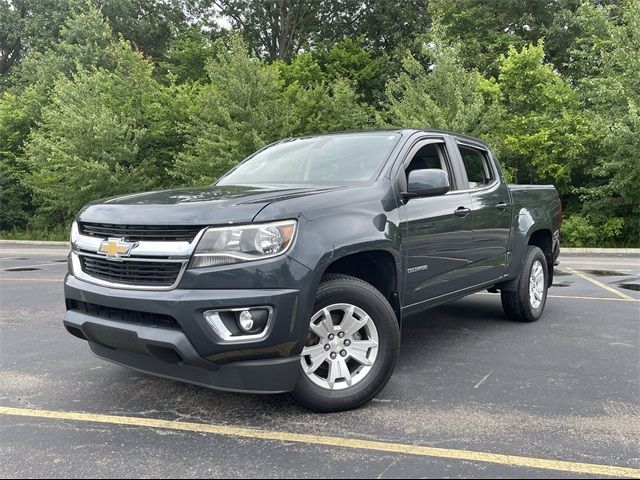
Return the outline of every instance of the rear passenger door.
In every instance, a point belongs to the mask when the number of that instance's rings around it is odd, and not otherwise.
[[[473,271],[473,276],[478,284],[498,279],[506,271],[507,255],[511,227],[512,211],[511,199],[507,184],[502,179],[490,152],[480,144],[476,145],[458,140],[457,145],[467,183],[468,191],[471,197],[473,222],[473,246],[470,256],[474,266]]]

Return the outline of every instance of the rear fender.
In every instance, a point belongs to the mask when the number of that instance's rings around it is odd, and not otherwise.
[[[531,241],[531,237],[538,231],[548,230],[552,236],[551,244],[549,249],[546,254],[549,272],[549,284],[552,280],[553,276],[553,264],[554,260],[553,256],[554,248],[553,222],[550,216],[551,212],[539,208],[531,209],[523,206],[514,217],[512,249],[511,247],[508,267],[506,276],[506,280],[495,286],[499,289],[509,291],[515,291],[518,287],[520,273],[524,262],[524,258]]]

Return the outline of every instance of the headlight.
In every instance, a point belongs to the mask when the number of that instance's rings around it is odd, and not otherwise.
[[[224,265],[250,261],[273,257],[285,253],[293,242],[297,224],[295,220],[284,221],[264,224],[211,228],[205,231],[197,246],[189,267],[194,268]]]
[[[75,249],[75,245],[77,240],[78,240],[79,234],[79,230],[78,225],[76,221],[75,220],[72,224],[70,236],[70,249],[73,250]]]

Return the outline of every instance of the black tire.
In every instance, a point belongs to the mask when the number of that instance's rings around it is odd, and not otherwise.
[[[392,374],[398,358],[400,341],[400,331],[398,321],[393,309],[384,296],[370,284],[358,278],[340,274],[326,274],[318,288],[313,312],[318,312],[323,308],[336,303],[348,303],[363,309],[369,316],[377,329],[379,348],[376,358],[369,372],[360,382],[342,390],[330,390],[316,385],[302,369],[293,395],[296,400],[309,409],[322,413],[342,411],[358,408],[373,399],[386,385]]]
[[[501,291],[501,299],[503,308],[506,315],[509,319],[524,322],[533,322],[538,320],[543,313],[547,298],[548,272],[547,261],[543,251],[538,247],[529,245],[524,257],[518,281],[517,289],[513,291]],[[531,302],[530,283],[530,276],[534,265],[537,261],[541,264],[544,277],[542,298],[539,305],[535,309]]]

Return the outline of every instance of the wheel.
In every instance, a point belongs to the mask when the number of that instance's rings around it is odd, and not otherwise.
[[[513,320],[528,322],[532,322],[537,320],[541,317],[546,303],[548,274],[546,257],[540,248],[535,246],[529,246],[525,255],[521,270],[517,288],[515,291],[501,291],[501,297],[503,308],[507,317]]]
[[[357,278],[345,275],[329,274],[324,277],[317,291],[314,312],[310,320],[308,336],[301,357],[300,367],[302,371],[293,395],[302,405],[319,412],[332,412],[353,409],[363,405],[376,396],[387,383],[395,367],[399,351],[400,334],[398,321],[392,307],[382,294],[371,285]]]

